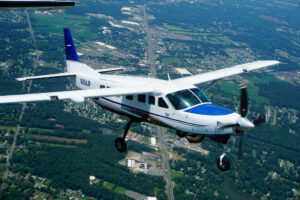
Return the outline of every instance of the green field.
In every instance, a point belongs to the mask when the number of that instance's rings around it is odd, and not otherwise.
[[[12,66],[16,61],[12,59],[8,59],[4,62],[8,63],[9,66]]]
[[[126,190],[126,189],[120,186],[117,186],[113,191],[119,194],[124,194]]]
[[[105,181],[103,184],[104,187],[110,190],[112,190],[115,186],[115,184],[108,182]]]
[[[168,23],[163,23],[164,27],[171,31],[185,31],[185,30],[179,27],[172,25],[166,24]]]
[[[47,16],[43,16],[31,15],[32,21],[33,21],[32,25],[34,30],[38,32],[54,33],[59,34],[63,34],[63,28],[68,27],[70,28],[74,37],[75,38],[80,39],[78,40],[85,39],[92,40],[97,38],[97,34],[91,32],[88,25],[89,25],[89,18],[84,16],[72,15],[68,15],[61,14],[61,16],[57,17]],[[55,23],[52,22],[55,21]]]
[[[62,142],[73,143],[78,144],[87,143],[87,140],[85,139],[75,139],[65,138],[53,136],[42,135],[30,134],[26,134],[25,138],[34,138],[39,140],[52,141],[57,141]]]
[[[240,94],[240,86],[237,84],[231,81],[223,81],[219,83],[220,89],[226,93],[231,94],[235,96],[239,96]],[[259,88],[253,85],[249,85],[247,86],[248,90],[248,96],[250,100],[253,100],[257,102],[258,103],[262,103],[266,104],[269,103],[269,100],[266,98],[258,95],[259,89]]]
[[[168,65],[170,65],[178,67],[189,67],[190,65],[190,64],[186,62],[183,58],[169,57],[162,57],[161,59],[160,57],[161,63]]]
[[[52,147],[68,148],[76,148],[79,146],[71,145],[58,144],[48,143],[41,143],[44,145]]]
[[[171,176],[172,180],[173,180],[179,177],[179,178],[184,176],[184,174],[183,173],[179,171],[171,170]]]

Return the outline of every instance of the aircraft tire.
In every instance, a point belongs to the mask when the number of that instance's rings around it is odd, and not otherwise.
[[[118,137],[117,139],[116,137],[115,143],[115,147],[120,153],[124,153],[127,149],[127,147],[126,143],[124,139],[120,137]]]
[[[224,172],[229,170],[230,168],[230,161],[227,156],[224,156],[222,160],[222,163],[220,163],[220,156],[217,160],[217,165],[220,170]]]

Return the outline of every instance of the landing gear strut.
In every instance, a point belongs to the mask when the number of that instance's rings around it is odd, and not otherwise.
[[[217,165],[220,170],[224,172],[229,170],[230,168],[230,161],[226,155],[226,146],[224,143],[222,146],[223,152],[217,160]]]
[[[123,153],[127,150],[127,146],[125,140],[127,134],[129,130],[130,126],[134,121],[132,120],[130,120],[126,125],[124,132],[122,137],[120,137],[116,138],[115,143],[115,147],[119,152]]]

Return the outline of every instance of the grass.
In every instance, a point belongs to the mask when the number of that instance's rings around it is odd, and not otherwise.
[[[235,96],[239,96],[240,94],[240,88],[238,85],[231,81],[223,81],[219,83],[220,89],[226,93],[231,94]],[[259,91],[259,88],[254,86],[255,85],[248,85],[248,93],[249,99],[256,101],[258,103],[262,103],[266,104],[269,103],[269,100],[266,98],[258,95]]]
[[[112,190],[115,186],[115,184],[108,182],[105,181],[103,184],[104,187],[110,190]]]
[[[42,135],[30,134],[26,134],[25,138],[33,138],[41,140],[52,141],[57,141],[62,142],[73,143],[78,144],[87,143],[87,140],[85,139],[74,139],[58,137],[52,136]]]
[[[154,191],[154,196],[157,196],[158,194],[161,190],[160,188],[156,188],[155,186]]]
[[[33,15],[29,16],[33,19],[33,29],[38,32],[43,32],[52,33],[63,34],[63,28],[66,27],[70,27],[75,38],[85,39],[94,40],[92,39],[97,39],[97,35],[96,33],[92,33],[88,27],[89,23],[89,21],[88,17],[75,15],[71,15],[59,14],[61,15],[57,17],[47,16],[41,16]],[[52,22],[55,20],[55,23]]]
[[[180,67],[188,67],[191,65],[189,64],[183,59],[178,58],[174,57],[163,57],[160,59],[163,64],[175,66]]]
[[[67,148],[77,148],[77,146],[73,145],[67,145],[59,144],[45,143],[41,143],[44,145],[52,147],[56,147]]]
[[[198,36],[221,36],[222,38],[222,34],[208,33],[204,33],[190,32],[180,31],[176,31],[175,33],[187,35]]]
[[[51,179],[47,179],[44,183],[44,185],[49,186],[50,186],[51,182],[52,182]]]
[[[9,66],[12,66],[16,61],[12,59],[7,59],[5,62],[9,64]]]
[[[171,170],[171,176],[172,180],[176,179],[177,178],[182,177],[185,175],[183,173],[179,171]]]
[[[55,130],[48,129],[34,128],[29,128],[29,132],[45,133],[50,133],[48,132],[53,133],[54,131]]]
[[[113,191],[119,194],[124,194],[126,190],[126,189],[120,186],[117,186]]]
[[[171,31],[183,31],[185,30],[181,28],[176,26],[167,24],[168,23],[163,23],[164,27]]]
[[[9,131],[13,130],[14,132],[16,129],[16,127],[8,126],[0,126],[1,131],[3,129],[5,129]]]

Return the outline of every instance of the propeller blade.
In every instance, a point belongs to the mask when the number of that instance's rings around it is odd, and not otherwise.
[[[258,126],[262,124],[266,123],[266,118],[261,116],[257,118],[258,119],[253,120],[253,124],[256,126]]]
[[[240,137],[239,145],[238,154],[238,160],[241,160],[242,159],[243,149],[243,140],[244,134],[242,131],[239,137]]]
[[[240,104],[240,113],[242,117],[245,117],[248,111],[248,100],[247,89],[246,87],[242,87],[241,89]]]

